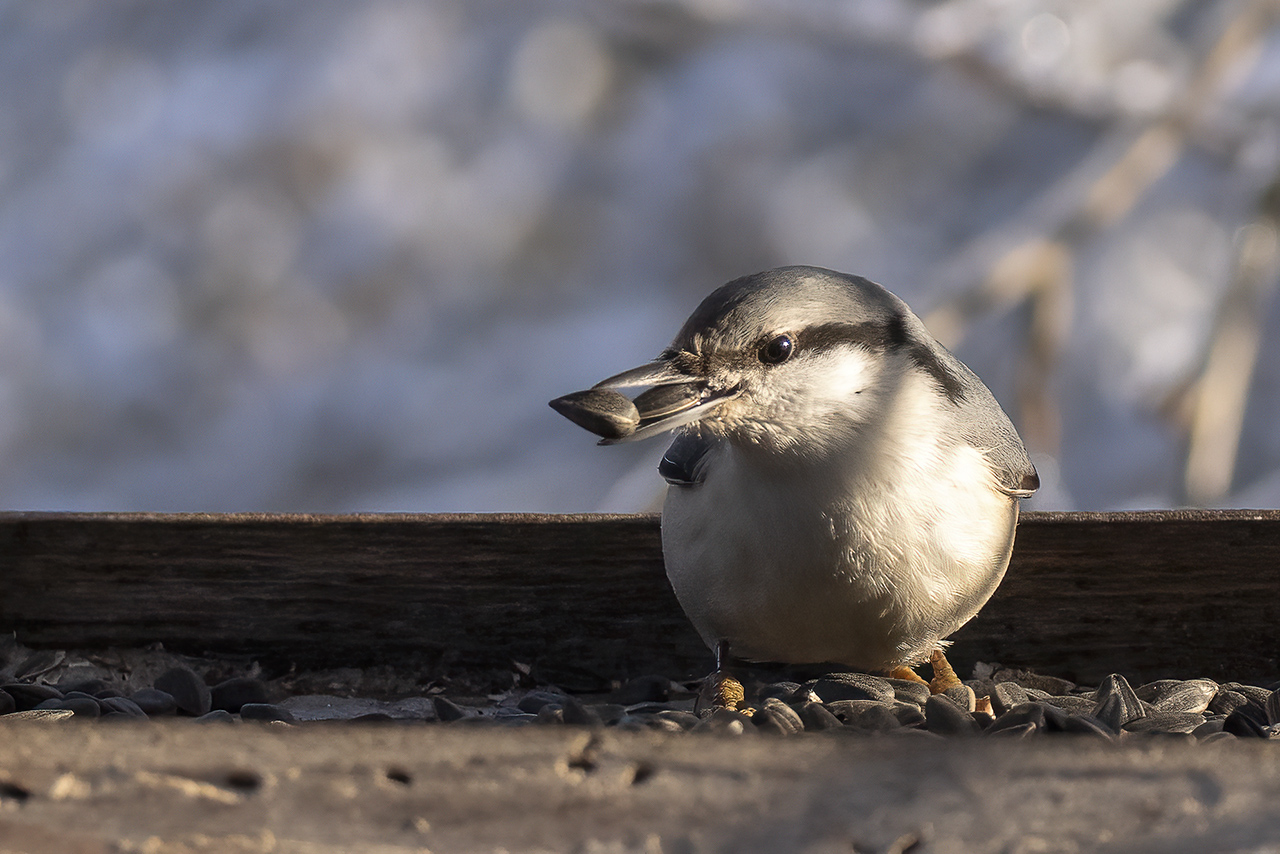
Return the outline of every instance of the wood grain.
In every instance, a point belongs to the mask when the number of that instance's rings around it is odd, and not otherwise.
[[[195,726],[179,719],[109,725],[0,724],[6,757],[0,768],[0,842],[6,851],[105,854],[143,851],[170,854],[409,854],[488,851],[545,852],[940,852],[991,854],[1033,850],[1199,854],[1216,851],[1273,851],[1280,829],[1275,807],[1280,793],[1274,746],[1257,739],[1207,746],[1135,738],[1114,745],[1093,739],[947,739],[844,737],[720,738],[677,733],[590,732],[578,727],[341,726]]]
[[[681,613],[663,574],[657,516],[433,515],[294,516],[0,513],[0,627],[30,646],[93,647],[162,644],[191,653],[243,654],[308,667],[385,664],[468,667],[531,663],[564,682],[620,678],[651,672],[689,676],[706,671],[711,658]],[[1138,680],[1161,677],[1280,678],[1280,512],[1183,511],[1133,514],[1025,514],[1007,579],[981,614],[955,636],[952,659],[964,669],[975,660],[998,661],[1089,682],[1114,671]]]
[[[1176,511],[1155,513],[1027,514],[1020,526],[1007,579],[977,618],[954,635],[957,661],[992,660],[1021,665],[1091,684],[1112,671],[1140,679],[1207,677],[1219,679],[1280,680],[1280,511]]]

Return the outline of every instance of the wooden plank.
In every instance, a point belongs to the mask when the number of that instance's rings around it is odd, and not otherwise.
[[[420,854],[425,851],[888,852],[1124,851],[1193,854],[1209,851],[1273,851],[1280,829],[1275,807],[1280,798],[1275,748],[1260,740],[1205,746],[1135,737],[1118,744],[1073,738],[932,740],[811,735],[782,738],[726,738],[677,733],[590,732],[573,727],[475,728],[452,726],[197,726],[173,720],[106,726],[0,724],[6,755],[0,766],[0,842],[6,851],[106,854],[143,851],[197,854]]]
[[[1103,513],[1027,514],[1020,526],[1007,579],[978,617],[954,636],[957,661],[992,660],[1022,665],[1091,685],[1112,671],[1142,680],[1166,677],[1277,680],[1280,672],[1280,511],[1180,511],[1137,513]]]
[[[35,646],[131,646],[160,641],[173,650],[248,654],[307,667],[386,664],[432,668],[446,655],[454,667],[508,665],[512,660],[540,663],[568,682],[577,668],[588,683],[603,674],[645,672],[661,665],[683,670],[705,653],[665,583],[656,520],[644,517],[556,516],[342,516],[20,514],[0,516],[0,546],[11,556],[0,580],[0,629],[17,631],[20,642]]]
[[[406,666],[502,666],[513,660],[532,663],[563,682],[619,678],[650,672],[689,676],[707,670],[710,657],[680,612],[663,574],[657,516],[435,515],[294,516],[0,513],[0,630],[13,632],[27,645],[71,647],[136,646],[158,641],[177,651],[250,654],[271,661],[326,667],[388,663]],[[952,658],[962,667],[978,659],[1020,665],[1088,682],[1115,670],[1135,679],[1205,675],[1217,678],[1275,678],[1280,670],[1274,627],[1280,624],[1280,512],[1177,511],[1133,514],[1025,514],[1008,578],[982,614],[957,634]]]

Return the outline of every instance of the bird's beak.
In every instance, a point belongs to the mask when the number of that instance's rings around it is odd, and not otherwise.
[[[720,404],[739,394],[739,388],[714,389],[706,378],[692,375],[678,369],[668,359],[659,359],[645,365],[611,376],[587,390],[564,396],[550,402],[552,408],[573,422],[602,437],[600,444],[614,444],[642,439],[700,420]],[[647,387],[644,391],[630,400],[617,389]]]

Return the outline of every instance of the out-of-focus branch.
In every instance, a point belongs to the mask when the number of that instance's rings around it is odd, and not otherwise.
[[[1028,330],[1028,356],[1019,382],[1024,430],[1030,445],[1038,450],[1056,451],[1060,430],[1048,390],[1069,323],[1071,301],[1071,255],[1082,242],[1128,215],[1146,193],[1176,164],[1186,144],[1189,131],[1211,104],[1241,56],[1248,56],[1280,14],[1278,0],[1250,0],[1225,25],[1169,112],[1137,128],[1123,127],[1106,136],[1087,160],[1040,196],[1016,221],[988,232],[958,252],[932,279],[941,290],[958,294],[925,317],[926,324],[945,343],[959,340],[975,316],[1031,299],[1033,318]]]
[[[1280,276],[1280,178],[1267,196],[1272,204],[1252,223],[1242,229],[1237,241],[1235,272],[1228,291],[1221,301],[1204,367],[1191,392],[1192,408],[1184,486],[1188,503],[1206,506],[1220,501],[1231,488],[1248,399],[1248,393],[1260,349],[1266,307]]]
[[[1186,142],[1186,132],[1213,99],[1232,67],[1231,57],[1246,56],[1280,15],[1280,0],[1251,0],[1226,24],[1169,112],[1136,127],[1126,123],[1106,135],[1080,165],[1048,188],[1012,220],[985,233],[961,248],[930,275],[941,292],[956,294],[925,320],[942,340],[958,340],[973,317],[1001,306],[1014,303],[1032,293],[1030,284],[1020,291],[1006,282],[997,288],[989,275],[1006,255],[1020,251],[1025,244],[1054,239],[1072,247],[1127,215],[1151,187],[1177,163]]]
[[[1186,63],[1191,69],[1176,95],[1161,109],[1139,115],[1122,100],[1111,96],[1115,86],[1084,85],[1068,75],[1056,80],[1027,76],[1015,66],[986,51],[992,25],[948,27],[959,21],[983,16],[983,4],[965,0],[923,4],[914,0],[738,0],[628,0],[615,6],[603,5],[594,11],[615,30],[634,31],[652,17],[667,17],[666,28],[694,29],[694,23],[773,33],[793,33],[811,42],[842,48],[869,45],[917,57],[924,63],[952,66],[1016,103],[1104,125],[1131,128],[1138,122],[1143,128],[1170,120],[1182,124],[1183,143],[1218,151],[1238,149],[1248,127],[1223,127],[1220,115],[1209,125],[1201,106],[1216,95],[1220,84],[1261,41],[1280,9],[1278,0],[1227,0],[1218,4],[1226,21],[1207,13],[1203,37],[1190,37],[1186,51],[1195,54],[1194,43],[1210,43],[1199,60]],[[941,44],[929,32],[948,31]],[[1133,14],[1155,17],[1163,13],[1141,10]],[[997,34],[1001,41],[1015,40],[1006,33]],[[1178,9],[1165,9],[1163,16],[1177,14]],[[963,36],[949,31],[957,29],[970,31]],[[1183,6],[1194,5],[1194,0],[1183,0]]]

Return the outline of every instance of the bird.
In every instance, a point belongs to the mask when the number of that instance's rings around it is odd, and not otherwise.
[[[553,409],[613,445],[675,431],[657,469],[668,484],[660,520],[665,573],[683,610],[724,671],[729,659],[796,664],[831,663],[923,681],[912,668],[933,662],[936,692],[958,683],[945,659],[946,638],[974,617],[1001,583],[1010,560],[1021,501],[1039,488],[1039,476],[1016,429],[987,386],[932,336],[903,300],[866,278],[817,267],[788,266],[738,278],[707,295],[657,359],[550,402]],[[643,389],[631,398],[620,390]]]

